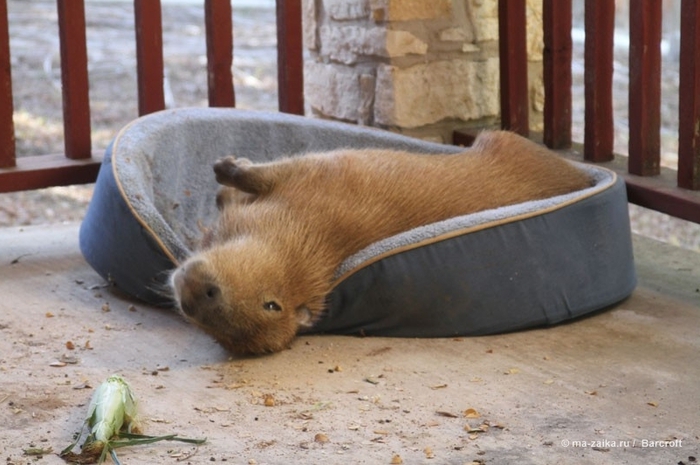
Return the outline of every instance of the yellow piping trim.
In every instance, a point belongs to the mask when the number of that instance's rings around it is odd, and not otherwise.
[[[346,272],[336,279],[332,286],[334,288],[347,278],[359,271],[387,257],[405,252],[406,251],[421,247],[446,240],[459,236],[469,234],[505,224],[523,220],[538,216],[558,210],[591,197],[611,188],[615,185],[618,176],[615,172],[603,167],[595,167],[609,172],[612,176],[612,181],[607,185],[601,186],[592,190],[584,195],[573,198],[560,204],[554,205],[545,209],[526,213],[485,223],[456,230],[421,241],[396,248],[377,255]]]

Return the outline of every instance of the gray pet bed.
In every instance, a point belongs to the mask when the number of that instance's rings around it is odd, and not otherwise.
[[[477,213],[431,224],[382,240],[346,260],[336,272],[337,282],[329,298],[327,314],[312,328],[311,332],[417,337],[435,337],[488,334],[559,323],[609,306],[627,297],[636,285],[624,182],[609,170],[581,165],[596,181],[593,187],[576,193]],[[163,305],[170,301],[163,293],[169,271],[188,256],[201,234],[201,227],[211,223],[217,212],[214,199],[217,188],[211,166],[217,158],[232,154],[259,162],[285,155],[347,147],[386,147],[429,153],[458,152],[460,148],[425,142],[374,129],[283,114],[209,108],[170,110],[140,118],[122,130],[107,151],[80,234],[80,247],[86,259],[98,273],[127,293],[152,304]]]

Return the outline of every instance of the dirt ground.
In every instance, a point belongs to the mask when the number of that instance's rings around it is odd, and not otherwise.
[[[637,236],[634,247],[641,284],[632,297],[609,310],[565,325],[490,337],[431,339],[358,338],[323,335],[300,337],[289,350],[265,357],[235,358],[171,310],[147,307],[108,287],[85,262],[77,247],[78,223],[0,229],[0,422],[0,460],[9,465],[64,463],[55,454],[68,445],[84,419],[93,390],[112,373],[120,373],[131,383],[140,402],[141,421],[147,435],[176,434],[208,440],[200,447],[170,442],[118,451],[123,464],[219,463],[252,464],[322,463],[327,464],[611,464],[667,463],[691,465],[700,452],[700,417],[699,306],[700,259],[696,255]]]

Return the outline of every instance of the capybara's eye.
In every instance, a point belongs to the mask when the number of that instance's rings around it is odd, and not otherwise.
[[[270,301],[263,303],[263,307],[265,310],[274,311],[281,311],[282,309],[280,305],[276,302],[274,301]]]

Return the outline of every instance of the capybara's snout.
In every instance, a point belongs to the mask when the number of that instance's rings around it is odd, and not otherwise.
[[[204,318],[220,305],[221,297],[221,289],[213,275],[208,269],[207,263],[201,259],[185,262],[185,263],[174,271],[171,277],[171,284],[179,308],[185,315],[196,320]]]

